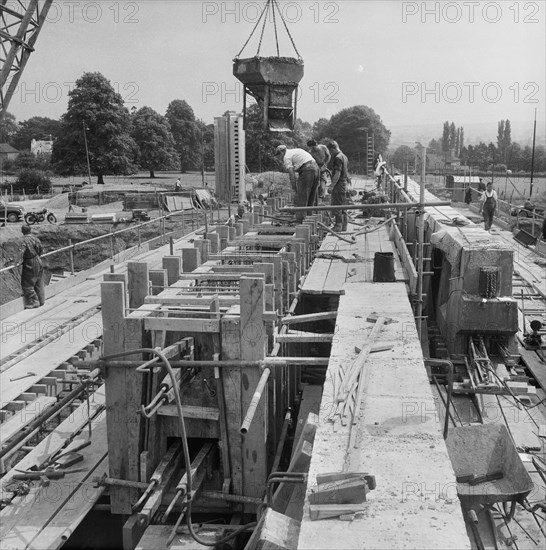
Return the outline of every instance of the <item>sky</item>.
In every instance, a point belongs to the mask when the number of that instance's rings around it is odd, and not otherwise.
[[[354,105],[368,105],[379,114],[387,128],[412,125],[438,124],[439,132],[445,119],[457,124],[491,124],[493,140],[498,120],[507,119],[531,129],[536,107],[539,135],[545,133],[546,42],[546,0],[454,1],[345,0],[329,1],[307,0],[277,2],[306,68],[300,88],[297,116],[311,123]],[[186,99],[198,117],[208,123],[228,110],[242,111],[242,90],[232,73],[232,62],[252,32],[265,1],[123,0],[55,0],[8,110],[20,121],[35,116],[60,117],[66,110],[69,90],[84,72],[97,71],[106,76],[121,94],[128,108],[148,106],[163,114],[172,99]],[[276,55],[272,19],[266,25],[260,55]],[[296,56],[290,40],[277,15],[280,55]],[[257,53],[259,27],[240,57],[252,57]],[[18,9],[16,0],[8,0],[8,6]]]

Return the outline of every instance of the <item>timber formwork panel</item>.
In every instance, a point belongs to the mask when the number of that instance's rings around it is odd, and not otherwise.
[[[221,251],[210,253],[203,265],[200,250],[207,247],[196,241],[193,248],[182,249],[181,254],[163,257],[163,271],[147,273],[144,266],[133,265],[128,280],[103,282],[103,316],[106,326],[105,355],[151,346],[163,348],[188,337],[194,341],[192,360],[219,360],[260,361],[274,348],[274,325],[276,316],[287,310],[298,288],[298,282],[312,260],[311,238],[316,225],[312,216],[304,227],[278,230],[269,224],[258,225],[268,207],[260,210],[233,231],[224,226],[212,227],[202,240],[213,243],[217,234]],[[262,374],[260,366],[220,368],[200,367],[184,385],[181,391],[188,437],[218,440],[223,456],[223,488],[241,496],[263,498],[265,483],[287,405],[294,401],[278,399],[287,391],[288,367],[275,367],[246,435],[241,434],[241,425]],[[147,481],[166,449],[166,441],[180,436],[174,403],[163,404],[153,419],[143,420],[138,412],[158,391],[158,383],[166,372],[160,366],[145,384],[143,373],[124,367],[107,368],[107,409],[111,419],[109,426],[109,448],[115,448],[110,463],[110,477],[134,481]],[[129,514],[137,496],[134,489],[112,487],[112,512]],[[126,302],[137,308],[126,314]],[[148,279],[155,288],[147,295]],[[221,433],[224,414],[227,434]],[[297,391],[297,385],[292,381],[290,391]],[[162,290],[166,279],[169,286]]]

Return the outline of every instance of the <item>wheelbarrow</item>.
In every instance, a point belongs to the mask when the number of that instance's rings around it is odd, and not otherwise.
[[[517,451],[505,425],[501,424],[487,424],[450,428],[446,444],[457,480],[457,492],[462,504],[468,507],[480,505],[489,507],[496,503],[502,503],[509,520],[514,514],[516,502],[522,503],[533,488],[533,483]],[[508,503],[512,504],[510,513],[506,512]]]

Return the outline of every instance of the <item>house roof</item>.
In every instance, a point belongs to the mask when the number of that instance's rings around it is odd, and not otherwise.
[[[0,153],[18,153],[21,151],[19,151],[10,145],[6,143],[0,143]]]

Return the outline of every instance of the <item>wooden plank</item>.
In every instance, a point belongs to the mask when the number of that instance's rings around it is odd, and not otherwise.
[[[390,235],[393,240],[403,267],[409,280],[410,292],[415,294],[417,281],[417,273],[406,244],[397,225],[393,223],[389,227],[389,231]]]
[[[522,339],[518,337],[519,343],[518,350],[523,360],[537,381],[540,387],[544,391],[546,391],[546,369],[544,368],[544,364],[540,359],[536,351],[528,350],[523,346]]]
[[[215,319],[183,318],[177,318],[173,317],[165,318],[160,318],[154,317],[144,319],[144,326],[146,330],[160,330],[182,332],[216,333],[220,331],[220,321]]]
[[[291,483],[281,483],[275,492],[272,501],[272,508],[281,513],[284,513],[293,498],[304,497],[305,491],[304,485],[299,485]],[[293,473],[307,473],[310,465],[313,446],[309,441],[303,441],[299,453],[292,458],[288,472]]]
[[[302,293],[309,294],[323,294],[324,283],[328,275],[332,262],[333,261],[329,259],[317,258],[313,263],[302,285]]]
[[[200,282],[205,281],[239,281],[244,276],[260,277],[265,278],[265,275],[259,273],[255,273],[252,266],[249,267],[246,273],[216,273],[212,271],[205,273],[185,273],[180,275],[180,280],[187,281],[191,281],[195,280]]]
[[[297,421],[294,437],[294,441],[297,443],[300,439],[301,434],[304,427],[306,425],[309,414],[318,414],[319,412],[322,394],[322,386],[314,385],[306,385],[303,390],[300,405],[300,410]],[[291,455],[294,456],[295,446]]]
[[[198,297],[188,293],[180,293],[175,296],[148,296],[145,303],[156,304],[186,306],[201,306],[206,307],[214,296],[218,296],[220,307],[228,307],[239,303],[239,296],[231,294],[227,295],[223,293],[210,293]]]
[[[322,294],[332,294],[339,295],[344,293],[343,286],[347,276],[347,268],[348,264],[339,260],[332,260],[329,270],[323,285]]]
[[[242,368],[227,368],[222,371],[224,386],[224,394],[226,410],[231,468],[232,484],[232,493],[243,495],[243,465],[242,442],[243,437],[240,431],[240,427],[243,419],[241,396],[242,386]],[[228,315],[221,317],[221,358],[225,360],[240,359],[240,315]]]
[[[285,335],[280,334],[276,336],[276,342],[281,343],[308,343],[329,342],[333,341],[334,334],[330,333],[315,333],[307,332],[295,331]]]
[[[15,365],[5,372],[0,374],[0,403],[10,402],[34,384],[38,383],[54,369],[58,366],[61,361],[66,361],[78,351],[102,333],[102,325],[101,314],[99,313],[89,318],[78,326],[78,330],[71,330],[62,335],[47,346],[38,350],[23,361]],[[35,375],[11,382],[11,379],[33,371]]]
[[[183,405],[182,408],[185,419],[202,419],[215,421],[219,421],[219,409],[211,407],[199,406]],[[169,416],[176,417],[178,416],[176,404],[167,404],[160,407],[157,414],[160,416]]]
[[[70,483],[76,489],[68,499],[66,503],[46,526],[37,535],[30,547],[37,550],[51,550],[62,547],[80,523],[84,520],[104,491],[105,487],[94,487],[92,481],[94,477],[100,477],[103,473],[108,471],[108,459],[106,456],[90,471],[81,483],[66,480],[66,483]]]
[[[100,495],[102,490],[90,488],[86,481],[90,479],[97,467],[106,457],[106,416],[103,411],[93,422],[92,444],[79,452],[85,457],[83,461],[74,473],[67,473],[62,482],[51,483],[50,487],[36,487],[30,494],[15,498],[12,503],[0,512],[0,536],[3,546],[16,549],[37,548],[59,548],[64,542],[62,537],[71,531],[84,517],[82,512],[89,509]],[[75,425],[85,416],[86,405],[82,405],[49,436],[18,464],[18,469],[27,469],[32,465],[38,465],[63,444],[72,433]],[[17,472],[12,469],[3,480],[4,485]]]
[[[129,308],[136,309],[143,305],[145,298],[148,294],[149,279],[148,264],[145,262],[128,262],[127,267],[129,302]]]
[[[151,285],[151,295],[154,296],[161,293],[168,285],[168,278],[166,269],[162,269],[158,270],[149,270],[149,281]],[[149,296],[145,300],[146,303],[151,297]]]
[[[366,510],[368,506],[367,504],[321,504],[319,505],[310,505],[309,510],[309,516],[312,521],[337,517],[344,515],[349,515]]]
[[[332,311],[328,312],[323,312],[293,316],[284,317],[281,321],[282,324],[287,325],[297,324],[327,320],[332,320],[337,318],[337,311]]]
[[[182,258],[178,256],[164,256],[162,260],[162,267],[167,270],[167,280],[169,286],[175,283],[179,279],[181,271],[181,266]]]
[[[192,248],[182,248],[182,264],[184,273],[189,273],[193,271],[198,268],[201,264],[201,258],[200,251],[196,247]]]
[[[266,332],[264,326],[264,279],[256,277],[241,277],[240,336],[240,360],[260,360],[264,358],[266,353]],[[261,399],[255,414],[254,420],[248,432],[243,439],[244,495],[261,498],[264,493],[267,474],[267,412],[266,399]],[[245,414],[251,401],[261,376],[261,371],[259,367],[253,367],[242,370],[242,389],[241,398],[243,414]]]
[[[128,451],[131,447],[129,429],[131,423],[137,423],[139,419],[133,418],[140,406],[140,395],[137,403],[134,386],[136,377],[133,369],[106,367],[107,380],[106,389],[106,401],[108,424],[109,476],[115,478],[138,480],[138,472],[131,471]],[[106,356],[129,350],[129,342],[126,342],[125,309],[125,295],[122,283],[116,282],[101,283],[103,325],[104,329],[103,343],[103,352]],[[110,490],[112,512],[130,515],[134,498],[138,499],[138,493],[135,489],[113,486]]]
[[[259,536],[256,547],[257,550],[296,550],[300,527],[300,522],[292,519],[277,512],[270,508],[265,511],[265,519],[259,532]]]

